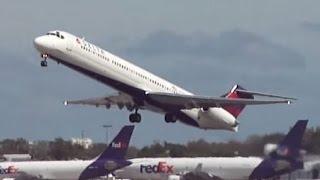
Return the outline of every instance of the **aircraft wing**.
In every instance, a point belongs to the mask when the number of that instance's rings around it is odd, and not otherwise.
[[[91,98],[79,100],[70,100],[64,101],[64,105],[76,104],[85,105],[92,105],[97,107],[101,106],[105,106],[108,108],[109,108],[113,105],[115,105],[119,107],[121,110],[124,106],[128,108],[126,109],[133,110],[135,104],[130,96],[120,93],[119,94],[102,97]]]
[[[211,97],[192,95],[171,94],[169,93],[146,93],[147,97],[152,101],[156,103],[164,104],[165,106],[169,106],[174,108],[177,109],[182,109],[203,108],[216,107],[220,107],[228,105],[252,105],[273,104],[282,103],[289,104],[292,102],[291,101],[285,98],[284,98],[277,100],[261,100],[247,99],[237,98],[215,97]]]

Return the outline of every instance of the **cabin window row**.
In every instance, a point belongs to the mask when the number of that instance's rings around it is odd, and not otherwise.
[[[109,58],[103,55],[100,55],[102,54],[95,52],[97,51],[92,50],[89,48],[85,46],[81,46],[81,49],[85,50],[92,53],[92,54],[96,55],[101,58],[105,60],[109,61]]]
[[[129,71],[134,74],[140,77],[141,78],[151,82],[152,83],[158,86],[163,88],[164,89],[170,90],[169,89],[169,88],[162,84],[150,78],[148,78],[148,77],[141,74],[136,71],[133,70],[124,65],[122,65],[122,64],[112,60],[111,62],[115,65],[125,70]]]
[[[132,73],[158,86],[163,88],[164,89],[169,90],[169,88],[153,79],[149,78],[148,77],[141,74],[136,71],[133,70],[113,60],[112,59],[111,63],[114,64],[114,65],[131,72]],[[81,49],[85,50],[94,54],[95,55],[96,55],[102,59],[107,60],[109,63],[109,58],[98,53],[97,53],[89,48],[84,46],[81,46]]]

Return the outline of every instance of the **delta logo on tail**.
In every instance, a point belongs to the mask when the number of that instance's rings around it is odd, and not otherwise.
[[[140,173],[146,173],[148,174],[153,173],[158,174],[156,173],[172,174],[173,172],[174,166],[172,165],[170,165],[163,161],[160,161],[158,164],[154,165],[140,165]]]
[[[111,146],[113,147],[111,148],[120,149],[124,149],[128,147],[129,146],[125,143],[121,142],[115,143],[117,142],[113,142]]]

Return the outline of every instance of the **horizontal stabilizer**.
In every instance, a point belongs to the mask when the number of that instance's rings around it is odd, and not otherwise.
[[[276,95],[264,93],[252,91],[250,91],[242,89],[236,89],[237,92],[245,94],[259,96],[266,97],[275,98],[279,98],[289,100],[298,100],[295,98],[289,97]]]

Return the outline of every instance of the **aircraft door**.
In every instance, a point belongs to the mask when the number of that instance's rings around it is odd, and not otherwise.
[[[66,46],[66,50],[70,52],[72,51],[74,45],[74,41],[73,38],[68,38],[66,42],[67,43]]]

